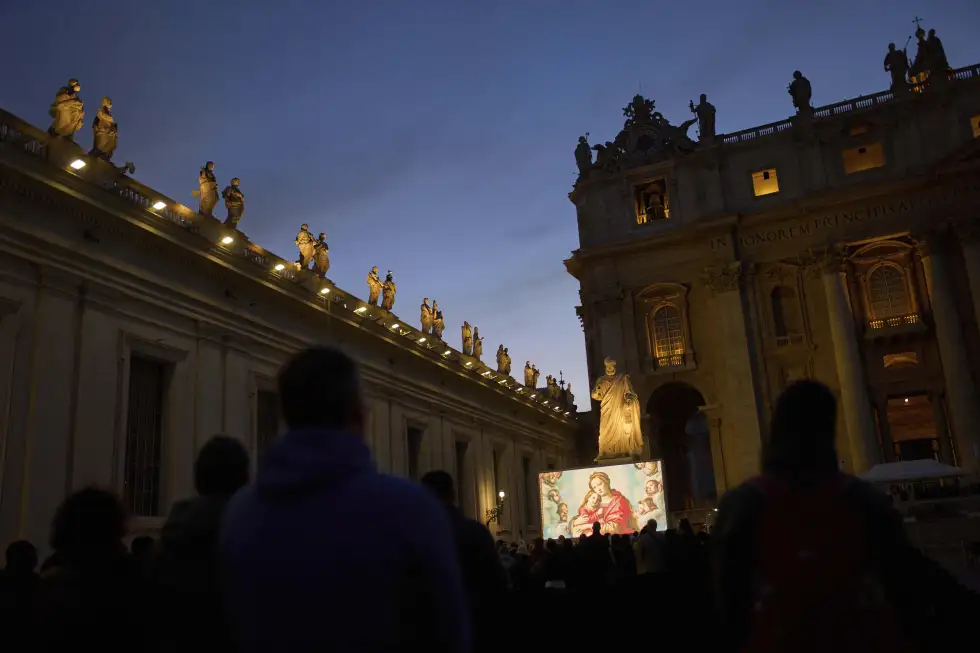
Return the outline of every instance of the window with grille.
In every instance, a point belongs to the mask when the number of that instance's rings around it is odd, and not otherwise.
[[[167,373],[167,364],[133,354],[130,359],[129,384],[126,430],[124,481],[124,498],[132,514],[136,516],[157,516],[160,512],[160,491],[163,426]]]
[[[407,446],[408,468],[408,475],[410,479],[418,480],[420,476],[420,461],[423,433],[423,429],[413,426],[408,426],[407,431]]]
[[[889,265],[884,265],[875,269],[869,276],[869,291],[873,316],[877,319],[885,319],[891,317],[903,316],[911,313],[910,308],[904,273],[896,267]]]
[[[279,398],[277,393],[273,391],[259,390],[256,397],[256,453],[260,457],[265,453],[279,434]]]
[[[671,305],[665,305],[656,310],[653,317],[654,329],[655,350],[659,365],[666,365],[681,364],[673,362],[684,354],[684,341],[681,315],[677,308]]]

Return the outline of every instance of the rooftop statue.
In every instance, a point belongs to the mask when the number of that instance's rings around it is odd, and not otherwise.
[[[397,290],[396,285],[393,279],[392,271],[388,270],[385,280],[382,287],[382,300],[381,307],[387,311],[392,311],[395,300],[396,290]]]
[[[479,336],[478,327],[474,327],[473,342],[473,355],[477,360],[481,359],[483,351],[483,342],[484,338]]]
[[[315,244],[314,253],[314,270],[319,278],[324,278],[330,266],[329,255],[329,248],[325,238],[325,233],[320,232]]]
[[[611,172],[618,170],[626,163],[633,165],[641,165],[692,151],[696,148],[693,142],[686,134],[691,125],[698,121],[696,117],[677,126],[672,125],[661,113],[654,111],[655,102],[637,94],[630,103],[622,110],[626,118],[623,128],[612,143],[593,147],[597,152],[597,161],[594,167]],[[707,107],[705,107],[705,116],[707,119]]]
[[[690,104],[690,109],[695,115],[698,122],[699,130],[699,142],[710,142],[716,136],[715,123],[716,110],[714,106],[707,101],[706,94],[701,94],[699,104],[695,106],[691,100]]]
[[[502,344],[500,344],[496,352],[495,359],[496,357],[497,369],[496,367],[498,373],[504,373],[505,364],[504,353],[504,348]]]
[[[587,139],[588,133],[584,136],[580,136],[575,151],[575,158],[580,177],[583,178],[587,176],[591,170],[593,165],[591,149]]]
[[[438,309],[434,314],[432,326],[432,335],[438,339],[442,339],[445,324],[442,311]]]
[[[930,29],[927,38],[925,30],[920,27],[916,30],[915,35],[917,39],[917,51],[915,59],[910,68],[910,76],[920,83],[929,81],[942,82],[947,80],[950,67],[942,42],[936,35],[934,29]]]
[[[230,185],[224,189],[222,193],[227,211],[227,216],[224,225],[237,229],[237,225],[244,213],[244,195],[239,188],[240,178],[233,178]]]
[[[639,402],[628,375],[616,373],[616,360],[608,358],[605,361],[605,375],[597,380],[591,395],[592,399],[600,402],[600,420],[598,446],[599,454],[597,460],[641,455],[643,448]]]
[[[536,366],[532,364],[532,385],[531,387],[536,389],[540,375],[540,371]]]
[[[888,47],[888,51],[884,60],[884,70],[890,73],[891,79],[890,89],[893,93],[898,94],[903,93],[908,90],[908,85],[907,78],[909,70],[909,64],[907,55],[905,49],[898,51],[894,43],[889,43]]]
[[[526,364],[524,370],[524,386],[531,388],[534,386],[534,375],[532,366],[530,361],[526,361]]]
[[[512,360],[509,354],[509,350],[505,347],[503,352],[504,360],[503,373],[509,375],[511,374],[512,366]]]
[[[192,193],[199,198],[199,213],[209,217],[213,217],[213,211],[219,200],[219,196],[218,185],[213,171],[214,165],[213,161],[208,161],[201,169],[199,173],[199,190]]]
[[[472,355],[473,351],[473,334],[471,325],[465,320],[461,328],[462,344],[462,353],[468,355]]]
[[[314,258],[316,245],[316,240],[313,235],[309,230],[309,226],[304,223],[298,233],[294,242],[297,246],[299,251],[299,258],[297,261],[297,267],[301,269],[308,269]]]
[[[75,132],[82,128],[84,120],[84,102],[77,96],[81,88],[77,79],[70,79],[65,87],[61,87],[57,93],[54,102],[49,109],[49,114],[53,120],[48,130],[49,134],[62,137],[72,142]]]
[[[812,114],[813,108],[811,104],[812,88],[809,80],[798,70],[793,72],[793,80],[788,87],[788,91],[799,114]]]
[[[117,136],[118,126],[115,122],[111,113],[112,105],[111,99],[107,96],[102,99],[100,108],[93,122],[93,148],[89,151],[89,156],[98,157],[110,161],[117,146]]]
[[[372,306],[377,306],[382,288],[382,282],[379,275],[377,266],[373,266],[366,279],[366,282],[369,287],[369,296],[368,303]]]
[[[428,298],[424,298],[420,308],[420,313],[421,331],[426,334],[428,334],[432,331],[434,315],[432,309],[428,303]]]

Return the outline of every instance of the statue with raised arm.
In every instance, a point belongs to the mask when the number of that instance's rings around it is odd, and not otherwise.
[[[395,301],[396,290],[396,285],[393,279],[393,275],[391,270],[388,270],[385,281],[383,282],[382,291],[382,301],[381,306],[384,310],[389,311],[393,310],[393,306]]]
[[[524,370],[524,385],[527,387],[533,387],[534,379],[533,373],[533,369],[530,361],[526,361],[526,364]]]
[[[298,248],[299,252],[299,258],[296,265],[301,269],[308,269],[314,258],[316,243],[316,239],[309,230],[309,226],[304,223],[297,235],[294,242]]]
[[[57,93],[54,102],[49,109],[49,114],[53,120],[48,130],[49,134],[73,141],[74,134],[84,126],[84,102],[77,96],[81,88],[77,79],[70,79],[65,87],[61,87]]]
[[[462,353],[468,355],[472,355],[473,351],[473,334],[471,325],[465,320],[461,328],[462,346]]]
[[[199,213],[209,217],[213,217],[213,211],[219,200],[219,196],[218,184],[213,171],[214,167],[213,161],[209,161],[200,169],[199,176],[199,190],[192,194],[199,196]]]
[[[325,238],[325,233],[320,232],[314,247],[314,271],[320,279],[324,278],[330,266],[329,255],[329,248]]]
[[[535,366],[537,365],[532,365],[532,387],[536,389],[540,375],[540,370]]]
[[[441,341],[445,325],[442,311],[438,309],[434,314],[431,333],[435,337]]]
[[[690,109],[695,115],[697,119],[699,130],[699,142],[709,142],[716,136],[715,125],[716,108],[707,101],[706,94],[701,94],[699,104],[695,106],[691,100],[690,105]]]
[[[227,216],[224,222],[225,225],[237,229],[238,223],[242,217],[244,212],[244,195],[240,189],[240,178],[233,178],[230,185],[224,189],[222,193],[227,211]]]
[[[373,266],[366,279],[366,282],[369,287],[369,296],[368,303],[372,306],[376,306],[381,293],[383,283],[380,278],[377,266]]]
[[[482,356],[483,348],[483,338],[479,336],[478,327],[474,327],[473,340],[473,355],[477,360],[481,360]]]
[[[102,158],[109,162],[117,146],[117,134],[118,126],[111,115],[112,103],[108,96],[103,98],[100,108],[93,122],[93,146],[89,153],[90,156]]]
[[[597,380],[591,395],[592,399],[600,402],[600,421],[598,445],[599,454],[597,460],[605,458],[617,458],[642,454],[643,444],[640,422],[640,404],[628,375],[617,373],[615,360],[605,358],[605,375]]]
[[[420,314],[421,330],[424,334],[428,334],[432,332],[434,313],[428,303],[428,298],[424,298],[420,308]]]
[[[891,83],[890,90],[894,93],[902,93],[908,90],[908,84],[907,80],[909,68],[909,63],[905,50],[898,51],[894,43],[889,43],[888,47],[888,51],[884,60],[884,70],[890,73],[891,79]]]
[[[805,114],[810,114],[814,110],[811,104],[812,92],[812,88],[809,80],[798,70],[793,72],[793,79],[788,88],[788,93],[790,94],[798,113]]]

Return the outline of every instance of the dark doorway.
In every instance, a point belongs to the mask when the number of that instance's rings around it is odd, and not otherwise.
[[[935,411],[929,396],[920,394],[901,397],[889,397],[887,405],[887,418],[892,441],[895,448],[896,460],[938,459],[939,444],[935,419]]]
[[[694,387],[682,382],[672,382],[659,387],[651,396],[647,405],[647,411],[650,416],[653,439],[651,451],[654,455],[663,459],[668,506],[670,510],[686,510],[706,506],[717,498],[707,421],[698,408],[706,404],[703,397]]]

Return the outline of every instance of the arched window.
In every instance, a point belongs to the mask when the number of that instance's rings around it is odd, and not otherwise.
[[[668,304],[662,306],[656,310],[653,317],[655,349],[656,356],[659,360],[684,354],[685,349],[684,344],[683,327],[681,314],[676,307]]]
[[[800,311],[796,293],[790,288],[786,286],[776,286],[770,294],[775,335],[779,338],[783,338],[803,333]]]
[[[881,265],[872,271],[868,280],[868,289],[870,297],[872,313],[875,319],[883,319],[906,315],[911,312],[904,272],[895,265]]]

